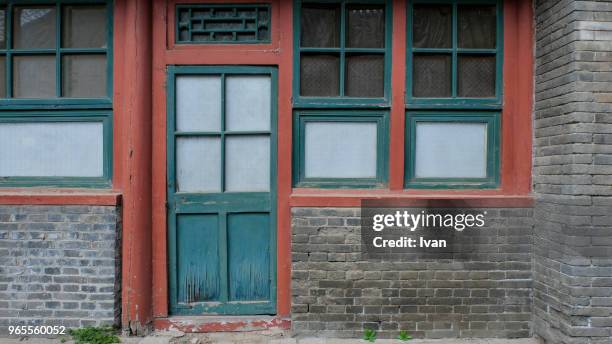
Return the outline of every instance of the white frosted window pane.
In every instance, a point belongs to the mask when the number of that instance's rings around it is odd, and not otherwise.
[[[178,138],[176,144],[176,171],[177,189],[182,192],[217,192],[221,191],[221,151],[220,138],[212,137],[186,137],[184,138]]]
[[[255,131],[260,130],[265,131],[270,130],[271,98],[271,83],[270,76],[264,76],[256,75],[254,76],[228,76],[226,80],[226,129],[229,131]]]
[[[58,122],[54,123],[0,123],[0,176],[5,177],[99,177],[103,176],[103,124],[91,122]]]
[[[483,123],[431,123],[417,123],[416,130],[416,159],[415,163],[416,177],[427,178],[486,178],[486,167],[487,125]]]
[[[269,191],[270,187],[270,140],[268,136],[234,136],[226,138],[226,144],[225,183],[226,191]]]
[[[377,124],[370,122],[363,123],[349,122],[307,122],[305,129],[305,177],[310,178],[375,178],[377,167]]]
[[[218,76],[178,76],[176,82],[176,122],[177,130],[182,131],[220,131],[221,127],[221,78]]]

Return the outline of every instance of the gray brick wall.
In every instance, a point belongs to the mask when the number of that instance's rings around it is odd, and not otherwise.
[[[535,333],[549,343],[559,344],[574,343],[611,343],[612,331],[612,1],[539,0],[535,2],[536,20],[536,83],[534,131],[534,190],[536,194],[534,252],[534,313]]]
[[[381,337],[395,337],[400,330],[407,330],[419,337],[435,338],[456,337],[529,337],[532,333],[532,229],[533,215],[531,209],[487,209],[487,230],[480,230],[452,257],[435,259],[416,255],[408,259],[363,259],[361,248],[359,208],[293,208],[292,214],[292,330],[297,334],[308,334],[320,336],[361,337],[364,328],[375,328]]]
[[[6,334],[6,327],[12,325],[63,325],[69,328],[89,325],[116,324],[119,318],[120,306],[120,294],[119,265],[120,215],[116,207],[104,206],[0,206],[0,333]]]

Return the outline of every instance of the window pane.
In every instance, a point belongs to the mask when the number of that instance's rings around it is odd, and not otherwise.
[[[385,20],[384,7],[380,6],[373,6],[361,5],[357,6],[347,6],[347,47],[373,48],[383,48],[385,43]]]
[[[339,57],[336,55],[302,55],[300,66],[300,94],[303,96],[339,96]]]
[[[452,45],[452,7],[449,5],[415,5],[413,13],[413,46],[420,48],[450,48]]]
[[[496,48],[496,6],[490,6],[466,5],[458,6],[458,46],[461,48]]]
[[[340,29],[340,12],[339,5],[322,5],[318,4],[314,5],[309,4],[302,7],[301,20],[301,47],[339,47]]]
[[[29,177],[99,177],[103,176],[103,123],[83,122],[63,122],[61,123],[0,123],[0,176]]]
[[[106,26],[107,22],[106,7],[97,5],[91,6],[74,6],[65,6],[63,10],[62,27],[62,43],[63,47],[74,48],[104,48],[107,44],[107,30]]]
[[[419,122],[416,127],[416,144],[415,175],[419,178],[486,178],[487,152],[487,125],[483,123],[467,123]]]
[[[46,6],[14,6],[13,29],[13,47],[17,49],[42,48],[55,48],[56,44],[56,15],[54,7]]]
[[[56,76],[55,56],[51,55],[37,55],[35,56],[15,56],[13,59],[13,96],[16,98],[50,98],[56,96],[55,88]]]
[[[306,178],[375,178],[377,167],[377,124],[370,122],[306,122],[305,127],[305,168],[304,172]]]
[[[227,76],[226,81],[226,130],[231,131],[255,131],[260,130],[265,131],[270,130],[271,100],[271,83],[270,76],[255,75],[253,76]]]
[[[495,56],[484,56],[460,55],[458,58],[458,87],[457,92],[459,97],[495,97],[495,87],[496,69]]]
[[[413,88],[412,92],[414,97],[451,97],[451,55],[415,54],[413,61]]]
[[[0,49],[5,49],[6,47],[6,12],[5,8],[0,8]]]
[[[5,56],[0,56],[0,98],[5,98],[6,96],[6,60]]]
[[[90,98],[104,97],[107,95],[106,64],[107,64],[106,55],[102,54],[87,54],[83,55],[64,55],[62,59],[62,93],[63,97]]]
[[[177,190],[181,192],[217,192],[221,191],[221,149],[220,138],[216,137],[179,137],[176,142],[176,174]]]
[[[225,187],[226,191],[269,191],[270,187],[270,138],[267,136],[231,136],[226,138],[225,173]]]
[[[380,55],[347,55],[346,66],[346,88],[345,92],[347,96],[356,97],[383,97],[384,93],[384,56]]]
[[[176,77],[176,126],[178,131],[206,131],[219,132],[221,129],[221,76],[191,76],[186,75]]]

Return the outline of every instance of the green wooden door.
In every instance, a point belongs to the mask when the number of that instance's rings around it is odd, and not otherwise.
[[[170,66],[168,72],[168,233],[170,313],[180,315],[215,314],[274,314],[276,309],[276,92],[277,77],[275,68],[257,67]]]

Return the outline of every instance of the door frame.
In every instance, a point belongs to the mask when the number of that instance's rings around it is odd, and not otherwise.
[[[168,315],[249,315],[262,314],[273,315],[277,313],[277,231],[277,173],[278,97],[278,71],[276,67],[263,66],[235,65],[167,65],[167,71],[166,146],[166,153],[167,157],[166,166],[167,215],[168,307]],[[178,207],[175,180],[176,153],[175,146],[176,93],[176,76],[181,75],[222,75],[270,75],[271,79],[270,150],[270,201],[269,208],[270,232],[269,240],[270,254],[269,270],[270,282],[270,298],[269,302],[256,303],[251,301],[244,303],[227,301],[220,304],[218,301],[202,302],[188,306],[182,306],[178,304],[177,275],[177,211]],[[207,213],[201,209],[218,207],[218,205],[206,206],[197,210],[187,205],[182,205],[179,213],[192,214]],[[184,193],[197,201],[211,201],[215,202],[219,200],[218,194],[213,194],[208,200],[206,194]],[[222,103],[221,122],[225,117],[225,83],[222,83]],[[228,192],[224,194],[233,194],[244,197],[245,202],[249,203],[249,194],[253,192],[237,193]],[[229,287],[221,283],[221,287]],[[227,244],[226,240],[221,243]]]

